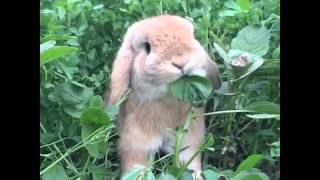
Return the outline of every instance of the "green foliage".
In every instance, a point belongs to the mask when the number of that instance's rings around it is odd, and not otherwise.
[[[261,1],[235,0],[222,1],[216,0],[158,0],[91,1],[87,0],[40,0],[40,6],[40,159],[40,175],[43,180],[60,179],[118,179],[120,175],[116,144],[117,138],[116,120],[120,105],[125,100],[126,96],[115,106],[105,107],[103,102],[105,91],[109,86],[111,69],[111,65],[127,27],[134,22],[143,18],[167,13],[179,15],[188,19],[194,24],[196,37],[217,63],[221,72],[222,88],[212,93],[212,87],[206,79],[199,77],[186,77],[173,83],[171,87],[172,94],[182,101],[193,102],[193,106],[202,106],[207,103],[206,125],[207,131],[205,140],[197,153],[204,153],[204,169],[202,176],[206,179],[215,179],[222,178],[235,180],[256,179],[280,179],[279,163],[280,159],[280,105],[280,0],[265,0]],[[177,152],[160,157],[146,167],[141,167],[127,175],[127,180],[139,176],[146,180],[162,179],[190,179],[190,171],[176,162]],[[178,129],[177,134],[182,141],[186,126]],[[190,114],[190,121],[198,114]]]
[[[202,172],[202,177],[203,177],[207,180],[219,180],[219,176],[218,173],[217,173],[214,171],[210,169],[208,169]]]
[[[198,107],[204,106],[206,103],[208,98],[211,93],[212,89],[213,89],[211,81],[206,78],[198,76],[185,76],[181,78],[172,83],[171,82],[170,88],[172,95],[178,99],[182,101],[190,102],[193,106]]]
[[[254,155],[251,155],[246,159],[242,162],[241,163],[237,169],[235,173],[236,174],[237,174],[242,171],[250,169],[256,166],[257,163],[261,160],[262,160],[262,155],[256,154],[252,154]]]
[[[67,175],[65,171],[61,166],[57,165],[54,166],[48,171],[43,175],[43,180],[66,180],[68,179]]]

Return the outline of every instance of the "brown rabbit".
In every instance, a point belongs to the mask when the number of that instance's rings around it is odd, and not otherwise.
[[[111,93],[108,99],[108,105],[113,105],[119,100],[128,88],[133,89],[127,99],[120,109],[119,118],[119,130],[120,134],[119,147],[119,153],[121,164],[121,168],[123,174],[132,168],[135,164],[146,165],[149,153],[154,153],[160,149],[170,152],[173,148],[175,142],[172,130],[179,126],[186,117],[187,110],[190,104],[178,100],[172,97],[168,89],[168,84],[186,75],[198,75],[207,76],[212,82],[215,89],[220,88],[220,84],[218,67],[211,59],[193,35],[193,25],[187,20],[177,16],[169,15],[163,15],[152,17],[138,22],[129,27],[121,47],[114,62],[111,78]],[[205,126],[203,117],[200,117],[192,122],[183,142],[182,148],[188,147],[180,153],[181,163],[185,163],[189,160],[204,137],[205,131]],[[193,170],[198,173],[202,171],[200,155],[193,160],[188,168]],[[193,110],[197,112],[203,112],[205,108],[194,108]]]

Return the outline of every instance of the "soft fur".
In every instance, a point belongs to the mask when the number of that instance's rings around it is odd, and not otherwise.
[[[184,75],[200,75],[207,76],[213,83],[215,89],[220,88],[219,73],[216,64],[212,61],[198,41],[194,38],[193,31],[193,25],[187,20],[177,16],[169,15],[163,15],[146,19],[138,22],[130,26],[125,36],[121,47],[114,62],[111,78],[111,92],[108,99],[108,105],[114,105],[129,87],[132,91],[120,110],[119,119],[120,140],[119,141],[119,152],[121,163],[122,172],[124,173],[131,169],[135,164],[146,165],[149,152],[153,153],[159,150],[160,148],[166,151],[172,151],[174,143],[174,136],[172,132],[185,119],[188,108],[190,104],[178,101],[170,95],[168,84],[180,78]],[[180,158],[183,164],[189,160],[198,146],[204,138],[205,128],[203,117],[200,117],[192,122],[188,132],[185,137],[182,147],[189,147],[180,153]],[[201,162],[200,154],[188,167],[198,173],[202,171]],[[194,111],[199,112],[203,112],[204,108],[195,108]]]

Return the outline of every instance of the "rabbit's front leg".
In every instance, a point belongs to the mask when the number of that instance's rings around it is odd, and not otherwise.
[[[187,148],[180,152],[180,160],[182,164],[186,164],[192,157],[196,152],[197,151],[199,146],[204,138],[205,130],[205,126],[203,117],[199,117],[195,119],[194,119],[190,125],[190,127],[184,138],[184,140],[182,144],[182,148]],[[189,167],[186,168],[194,170],[193,176],[195,177],[194,179],[198,180],[202,180],[201,174],[202,168],[201,157],[201,153],[199,153],[188,166]]]
[[[147,165],[148,159],[148,157],[150,153],[154,154],[158,149],[161,145],[162,141],[161,137],[157,134],[153,132],[149,132],[136,125],[131,124],[126,130],[121,132],[120,134],[119,145],[119,153],[122,172],[122,176],[123,175],[128,171],[135,167],[133,166],[136,165]]]

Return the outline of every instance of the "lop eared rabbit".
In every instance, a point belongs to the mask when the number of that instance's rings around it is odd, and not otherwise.
[[[215,89],[220,88],[219,74],[217,65],[213,62],[198,41],[194,38],[193,31],[193,25],[187,20],[177,16],[169,15],[162,15],[153,17],[137,22],[130,26],[125,36],[121,47],[114,61],[111,79],[111,91],[108,100],[108,105],[113,105],[122,97],[127,89],[131,88],[132,90],[127,99],[120,109],[118,122],[120,135],[119,144],[119,154],[121,163],[122,175],[137,164],[146,165],[150,153],[154,153],[160,149],[168,152],[172,152],[175,141],[173,130],[180,125],[186,117],[187,111],[190,106],[188,103],[179,101],[172,96],[169,91],[169,84],[185,75],[196,75],[207,76],[212,82]],[[180,153],[181,163],[186,163],[191,157],[203,139],[205,134],[205,126],[203,117],[199,117],[191,123],[183,142],[182,148],[188,147]],[[198,174],[202,171],[200,154],[187,168],[194,170]],[[204,112],[204,108],[194,108],[193,111],[198,112]]]

